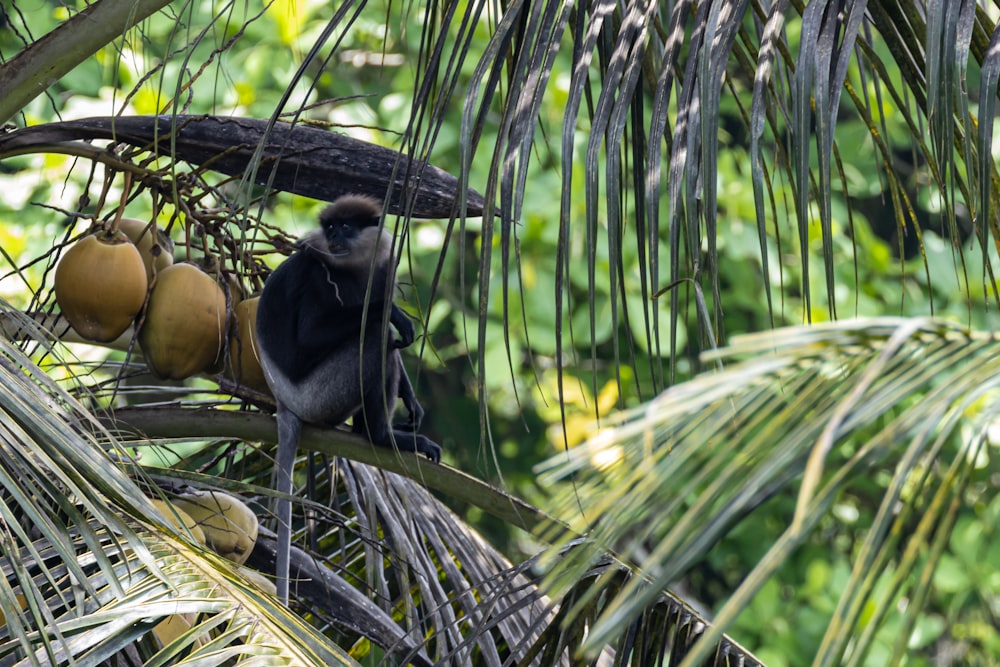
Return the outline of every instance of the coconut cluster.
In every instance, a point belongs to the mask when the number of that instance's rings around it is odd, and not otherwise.
[[[100,230],[83,238],[67,250],[55,271],[55,296],[63,316],[82,338],[100,343],[109,343],[120,337],[135,323],[138,327],[138,341],[151,371],[162,379],[181,380],[203,372],[216,372],[224,366],[224,350],[229,349],[229,372],[236,381],[259,391],[268,391],[257,353],[255,334],[256,298],[239,301],[239,285],[229,286],[232,310],[227,312],[227,297],[216,276],[219,270],[207,272],[195,264],[173,261],[173,241],[155,224],[129,218],[121,218],[115,231]]]
[[[173,241],[154,224],[123,217],[113,231],[101,229],[80,239],[64,253],[55,271],[55,297],[64,318],[83,339],[108,344],[125,334],[133,324],[138,327],[138,341],[151,372],[164,380],[180,380],[201,373],[222,371],[227,347],[229,351],[227,372],[239,383],[264,392],[268,391],[256,352],[255,325],[257,298],[239,300],[241,292],[238,282],[232,284],[215,263],[173,263]],[[205,491],[176,496],[169,502],[152,500],[159,510],[194,540],[233,562],[243,577],[274,595],[274,583],[259,573],[243,565],[252,551],[258,535],[258,520],[252,510],[238,498],[218,491]],[[163,646],[189,636],[198,623],[194,614],[174,614],[156,624],[154,634]],[[197,646],[210,640],[208,632],[194,640]],[[227,309],[227,295],[219,284],[227,284],[231,308]]]

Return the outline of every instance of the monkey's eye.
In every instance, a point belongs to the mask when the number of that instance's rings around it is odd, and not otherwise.
[[[357,229],[349,223],[338,223],[331,226],[328,235],[328,239],[332,242],[343,242],[354,238],[357,233]]]

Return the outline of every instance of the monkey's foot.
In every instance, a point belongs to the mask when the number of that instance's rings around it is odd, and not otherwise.
[[[403,451],[410,451],[421,454],[427,457],[432,463],[440,463],[442,447],[423,435],[409,431],[393,430],[393,437],[394,443],[389,443],[390,448],[394,446]]]

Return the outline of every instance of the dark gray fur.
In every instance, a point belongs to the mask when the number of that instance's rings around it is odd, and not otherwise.
[[[299,250],[278,267],[265,284],[258,309],[257,336],[263,370],[278,407],[277,492],[288,495],[293,491],[291,475],[303,422],[334,427],[353,417],[353,430],[379,446],[421,453],[436,463],[440,458],[440,446],[417,432],[424,413],[416,398],[397,349],[413,341],[413,325],[391,300],[395,283],[391,235],[379,226],[380,211],[373,199],[350,195],[335,202],[320,215],[321,228],[303,236]],[[292,506],[286,499],[275,502],[278,522],[277,583],[279,597],[287,601]],[[408,422],[392,427],[392,414],[399,397],[409,412]],[[395,327],[401,337],[397,340],[388,325]]]

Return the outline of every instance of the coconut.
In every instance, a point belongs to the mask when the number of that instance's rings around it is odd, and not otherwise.
[[[72,246],[62,257],[55,274],[55,296],[63,315],[77,333],[86,339],[101,342],[110,342],[125,332],[141,309],[146,297],[147,285],[146,270],[139,252],[123,233],[107,234],[102,232],[85,237]]]
[[[215,280],[190,263],[180,263],[171,266],[159,273],[150,295],[145,318],[139,334],[139,341],[150,369],[160,378],[177,380],[189,377],[204,370],[218,360],[226,338],[227,317],[225,296]]]
[[[194,493],[182,494],[172,500],[173,504],[193,519],[202,530],[206,538],[206,545],[220,555],[239,564],[243,564],[249,557],[257,540],[259,525],[256,515],[241,499],[220,491],[204,491]]]
[[[240,384],[262,392],[270,392],[260,363],[256,337],[256,320],[259,301],[259,296],[241,301],[234,308],[234,315],[236,319],[236,325],[229,342],[230,372],[233,378]]]
[[[213,255],[207,255],[202,257],[194,262],[199,268],[217,281],[221,287],[223,286],[228,290],[231,304],[233,307],[243,299],[243,291],[238,274],[231,271],[222,269],[219,259]]]
[[[173,264],[173,258],[172,254],[174,246],[172,239],[161,229],[144,221],[132,218],[121,218],[118,223],[118,229],[124,233],[139,251],[146,269],[147,278],[151,283],[154,276]]]

